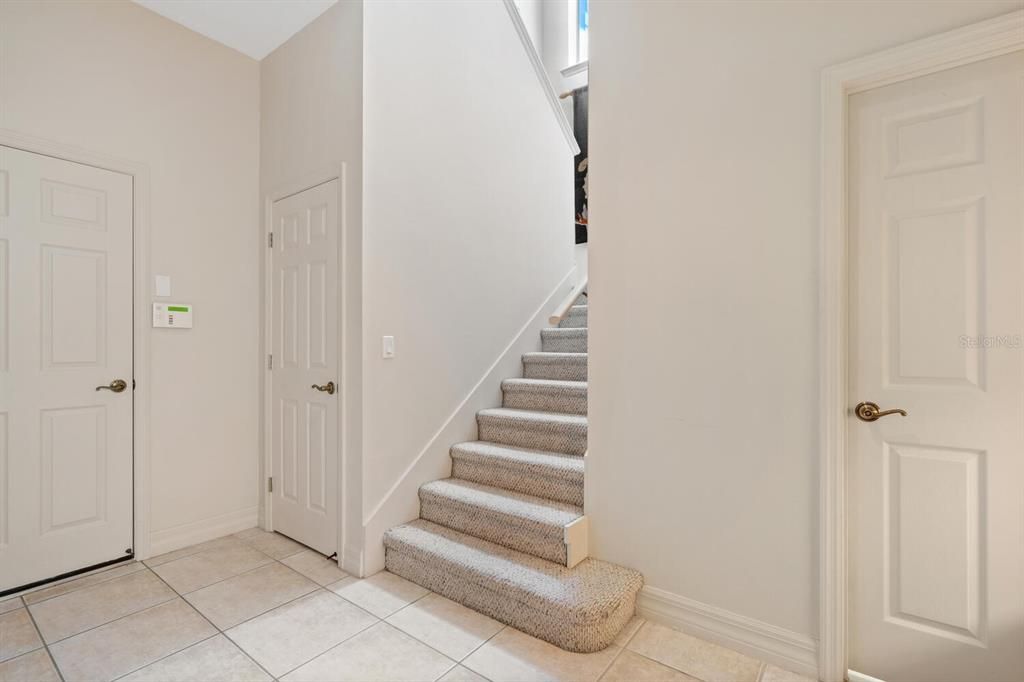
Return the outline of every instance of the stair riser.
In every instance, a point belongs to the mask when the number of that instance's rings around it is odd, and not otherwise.
[[[524,362],[524,378],[537,379],[547,379],[577,381],[587,381],[587,363],[581,363],[559,362],[555,363],[547,362]]]
[[[588,348],[587,335],[575,336],[567,336],[548,334],[542,334],[542,352],[587,352]]]
[[[636,593],[631,593],[611,610],[601,622],[568,626],[562,617],[524,606],[521,602],[498,593],[492,586],[482,585],[453,574],[451,567],[421,560],[417,555],[387,546],[385,557],[387,570],[521,631],[547,641],[565,650],[582,653],[596,652],[608,647],[634,615],[636,606]]]
[[[535,389],[531,387],[516,386],[515,388],[504,388],[503,393],[503,406],[509,408],[545,411],[582,415],[587,414],[587,399],[586,390],[568,390],[562,391],[547,389]]]
[[[588,317],[586,313],[581,314],[571,314],[562,319],[558,326],[561,328],[584,328],[588,327]]]
[[[587,447],[587,429],[585,425],[542,424],[526,421],[512,423],[502,420],[478,417],[479,440],[519,447],[576,455],[584,455]]]
[[[563,542],[563,529],[524,521],[519,518],[481,509],[481,508],[420,492],[420,518],[424,519],[473,536],[562,565],[566,565],[566,547]]]
[[[582,480],[567,480],[556,473],[546,475],[532,471],[526,467],[505,466],[497,463],[482,462],[475,460],[466,460],[453,457],[452,470],[452,477],[486,485],[498,487],[512,491],[579,506],[583,505],[584,488]]]

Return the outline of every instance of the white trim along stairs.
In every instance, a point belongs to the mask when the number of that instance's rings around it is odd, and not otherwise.
[[[587,557],[587,517],[583,515],[584,457],[587,447],[587,300],[584,292],[555,328],[541,330],[542,351],[523,355],[523,377],[503,381],[503,406],[478,412],[478,440],[452,446],[452,476],[420,487],[420,519],[388,530],[384,537],[386,567],[390,571],[507,624],[570,651],[591,652],[608,647],[633,615],[643,580],[640,572]]]

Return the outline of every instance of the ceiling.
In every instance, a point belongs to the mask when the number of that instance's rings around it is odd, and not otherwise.
[[[338,0],[133,0],[138,4],[190,29],[258,60],[263,58],[333,5]]]

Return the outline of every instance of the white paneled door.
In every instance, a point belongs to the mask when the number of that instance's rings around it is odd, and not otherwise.
[[[849,210],[851,273],[849,436],[850,669],[889,682],[1003,682],[1024,679],[1024,309],[1024,52],[1018,52],[853,95],[849,115]],[[875,409],[868,404],[855,416],[856,405],[874,402],[880,411],[906,410],[872,419]]]
[[[0,591],[119,558],[132,552],[132,417],[133,317],[132,177],[0,145]],[[123,391],[108,390],[118,380],[125,382]]]
[[[275,202],[272,211],[273,237],[272,266],[272,389],[271,394],[272,528],[328,556],[337,551],[338,402],[340,398],[340,378],[338,372],[338,180],[333,180]]]

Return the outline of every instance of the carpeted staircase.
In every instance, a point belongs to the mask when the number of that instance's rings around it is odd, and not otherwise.
[[[523,355],[524,376],[503,381],[503,406],[478,412],[478,441],[458,444],[451,448],[452,476],[420,487],[420,519],[389,530],[385,535],[386,565],[390,571],[514,627],[571,651],[590,652],[608,647],[633,614],[643,578],[637,571],[586,557],[586,518],[583,513],[584,459],[587,447],[587,307],[585,294],[555,328],[541,330],[542,351]]]

